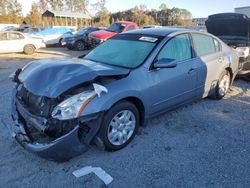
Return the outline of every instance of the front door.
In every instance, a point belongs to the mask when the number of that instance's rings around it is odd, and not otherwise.
[[[169,68],[164,68],[152,69],[149,74],[149,78],[148,79],[151,84],[151,88],[149,88],[150,95],[150,99],[152,106],[152,112],[155,113],[187,101],[195,97],[196,95],[197,72],[196,65],[198,60],[192,59],[192,53],[190,40],[188,34],[182,34],[177,36],[176,36],[167,42],[158,55],[155,62],[157,63],[157,60],[164,59],[168,59],[176,61],[176,66]]]

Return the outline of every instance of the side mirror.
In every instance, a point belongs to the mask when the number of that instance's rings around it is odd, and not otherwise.
[[[177,62],[173,59],[163,58],[159,60],[157,60],[154,64],[154,68],[173,68],[177,66]]]

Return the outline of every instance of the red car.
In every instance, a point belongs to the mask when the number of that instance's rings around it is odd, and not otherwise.
[[[136,23],[127,21],[118,21],[120,22],[116,22],[110,25],[107,29],[103,30],[96,31],[89,34],[89,43],[91,47],[94,47],[106,40],[114,36],[119,33],[131,30],[138,29],[138,25]]]

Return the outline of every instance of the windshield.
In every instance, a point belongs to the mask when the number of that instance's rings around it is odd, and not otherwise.
[[[114,23],[112,24],[105,30],[114,32],[119,33],[123,32],[123,31],[125,27],[123,24],[119,23]]]
[[[87,55],[86,54],[85,59],[91,60],[93,61],[111,65],[123,67],[128,68],[135,68],[143,63],[147,57],[156,45],[157,38],[152,38],[155,39],[153,42],[142,40],[140,39],[144,37],[140,37],[139,39],[135,40],[136,39],[131,40],[119,39],[110,39],[100,45],[94,49]]]
[[[84,34],[87,30],[88,29],[82,29],[78,31],[77,30],[76,35],[80,35]]]

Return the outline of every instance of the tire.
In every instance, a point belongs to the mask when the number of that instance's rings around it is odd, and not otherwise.
[[[24,53],[28,55],[30,55],[34,54],[35,50],[35,47],[34,46],[29,44],[30,45],[26,45],[24,48]]]
[[[119,150],[123,148],[129,144],[131,142],[135,135],[138,130],[140,118],[139,117],[139,112],[135,105],[127,101],[121,101],[112,107],[105,115],[101,126],[100,135],[104,144],[106,150],[113,151]]]
[[[83,51],[85,48],[84,42],[82,41],[77,41],[75,44],[76,49],[79,51]]]
[[[213,98],[220,100],[220,99],[224,98],[224,97],[228,91],[231,83],[231,76],[229,72],[230,71],[224,70],[221,75],[217,84]]]
[[[71,45],[66,45],[67,49],[72,50],[75,48]]]

